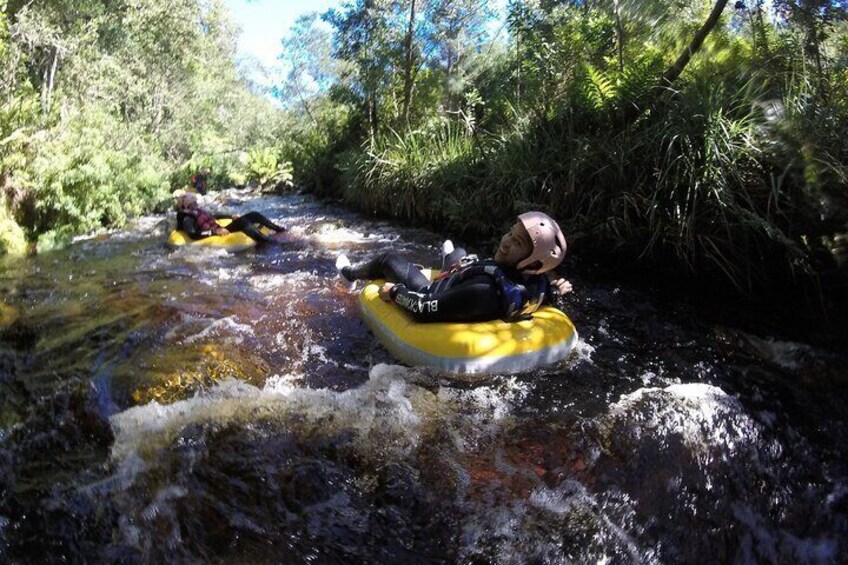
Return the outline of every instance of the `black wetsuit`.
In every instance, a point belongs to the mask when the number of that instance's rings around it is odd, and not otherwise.
[[[500,288],[493,277],[485,274],[472,274],[468,276],[460,270],[432,282],[423,274],[417,266],[395,253],[386,252],[363,264],[342,272],[347,277],[353,279],[374,279],[383,278],[395,284],[390,293],[393,301],[406,310],[414,320],[421,322],[479,322],[505,318],[506,310]],[[459,247],[443,259],[442,272],[446,271],[467,254]],[[522,282],[529,278],[514,270],[501,267],[502,271],[512,280]],[[550,288],[545,294],[545,299],[550,301]],[[494,264],[494,261],[485,261],[478,264]],[[543,275],[531,275],[531,277],[543,277]]]
[[[261,232],[257,225],[268,228],[276,232],[283,232],[285,228],[274,223],[259,212],[252,211],[237,218],[225,227],[229,232],[242,232],[258,242],[269,243],[274,243],[274,240]],[[177,211],[177,229],[186,232],[190,238],[196,240],[214,235],[213,231],[207,230],[203,231],[198,227],[195,216],[182,211]],[[214,219],[230,219],[232,215],[213,214]]]

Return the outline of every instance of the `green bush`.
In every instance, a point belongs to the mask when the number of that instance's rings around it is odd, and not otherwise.
[[[324,98],[317,103],[316,112],[319,122],[315,123],[305,115],[295,115],[284,138],[280,142],[280,158],[291,163],[293,185],[310,191],[320,196],[341,196],[341,177],[340,160],[344,152],[359,146],[360,125],[357,121],[356,115],[347,104],[341,104]]]
[[[225,189],[233,186],[242,187],[249,181],[247,153],[240,151],[232,151],[214,154],[196,153],[189,159],[179,166],[175,167],[170,179],[170,184],[173,189],[188,188],[194,175],[203,169],[208,169],[210,173],[207,179],[207,190],[211,191]]]
[[[25,253],[26,249],[26,238],[23,230],[8,213],[6,207],[5,202],[0,197],[0,255],[8,254],[13,255],[20,255]]]
[[[371,141],[362,152],[347,152],[342,168],[345,199],[363,209],[380,214],[389,214],[401,218],[432,223],[453,222],[456,218],[457,192],[469,184],[475,184],[479,179],[466,177],[473,171],[481,156],[475,144],[475,139],[465,125],[448,119],[435,119],[420,129],[403,134],[392,132]]]
[[[116,147],[122,132],[131,137],[133,132],[123,132],[121,124],[111,123],[109,116],[96,115],[74,119],[67,127],[55,128],[44,144],[40,146],[33,162],[30,183],[36,198],[39,217],[33,228],[35,235],[60,230],[62,234],[86,232],[113,225],[120,226],[130,217],[149,211],[159,202],[167,198],[169,191],[168,174],[169,166],[148,147]],[[104,139],[103,130],[118,132],[111,140]],[[135,146],[144,143],[134,140]]]

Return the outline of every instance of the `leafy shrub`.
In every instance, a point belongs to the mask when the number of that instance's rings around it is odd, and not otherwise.
[[[179,167],[175,167],[170,179],[171,188],[186,188],[190,185],[191,179],[197,172],[207,168],[210,172],[207,181],[207,190],[219,190],[235,186],[241,187],[248,183],[247,153],[238,150],[214,154],[196,153],[188,160],[182,163]]]
[[[293,116],[293,121],[289,130],[281,141],[280,150],[281,158],[291,163],[293,185],[313,192],[321,196],[340,196],[341,188],[341,178],[340,161],[344,152],[359,145],[358,124],[350,106],[325,99],[318,102],[315,111],[319,121],[315,123],[306,115]]]
[[[57,128],[44,144],[40,146],[32,166],[31,188],[35,194],[40,215],[33,229],[34,233],[40,234],[61,228],[63,234],[91,231],[112,225],[122,225],[129,217],[146,212],[168,197],[169,190],[168,175],[169,167],[151,151],[137,150],[131,146],[122,151],[115,147],[118,139],[105,140],[102,134],[111,118],[100,114],[85,117],[81,115],[66,127]],[[133,132],[123,131],[120,124],[112,123],[112,131],[131,136]],[[136,139],[135,144],[144,143]]]

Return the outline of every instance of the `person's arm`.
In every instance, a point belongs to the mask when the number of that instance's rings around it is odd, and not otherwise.
[[[181,218],[180,224],[178,228],[186,233],[193,240],[201,239],[210,236],[211,232],[204,233],[199,230],[196,221],[191,215],[185,214]]]
[[[211,230],[200,231],[197,225],[195,218],[190,215],[186,214],[182,219],[179,229],[183,231],[193,240],[199,240],[214,235],[224,235]]]
[[[388,293],[392,301],[405,310],[417,322],[473,322],[495,320],[503,315],[501,302],[495,287],[487,277],[480,280],[464,282],[445,291],[433,293],[425,292],[413,292],[401,284],[393,285]]]
[[[545,296],[544,304],[555,304],[555,300],[557,296],[563,296],[573,291],[573,288],[570,282],[561,277],[555,279],[553,274],[548,275],[550,283],[546,291]]]

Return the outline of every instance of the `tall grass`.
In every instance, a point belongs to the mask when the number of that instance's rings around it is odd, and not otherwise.
[[[388,214],[396,217],[423,222],[453,225],[457,223],[469,207],[478,204],[460,196],[463,187],[479,183],[478,171],[482,156],[474,136],[470,135],[463,124],[448,120],[438,120],[423,128],[402,134],[394,131],[367,141],[361,151],[349,152],[342,166],[345,198],[363,209],[379,214]]]
[[[516,118],[511,129],[497,134],[470,131],[462,122],[444,119],[405,134],[394,132],[369,140],[358,150],[347,151],[342,161],[344,198],[366,211],[441,226],[449,233],[492,235],[521,211],[534,208],[552,212],[581,247],[595,254],[629,257],[644,263],[676,267],[679,274],[723,282],[746,294],[800,277],[812,277],[821,268],[809,234],[819,237],[827,230],[814,217],[823,217],[822,196],[845,179],[845,158],[833,156],[833,142],[824,149],[792,121],[813,124],[801,94],[791,88],[784,98],[787,109],[777,116],[756,79],[736,84],[705,73],[691,77],[681,90],[666,98],[644,119],[629,128],[613,130],[610,108],[584,97],[551,118]]]

